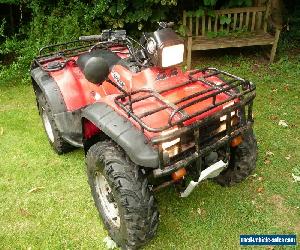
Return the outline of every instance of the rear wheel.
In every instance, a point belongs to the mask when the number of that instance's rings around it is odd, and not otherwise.
[[[223,171],[220,175],[215,178],[216,182],[223,186],[231,186],[236,184],[246,179],[256,167],[257,153],[257,144],[255,136],[252,129],[243,134],[243,140],[241,144],[234,148],[231,148],[231,152],[229,164],[228,168]]]
[[[111,141],[103,141],[97,143],[91,147],[87,153],[86,158],[88,180],[94,201],[100,215],[112,239],[123,249],[136,249],[143,245],[153,237],[156,231],[158,224],[158,211],[154,197],[148,186],[148,182],[146,176],[141,172],[140,168],[131,162],[125,154],[124,151]]]
[[[49,142],[52,147],[56,152],[56,153],[61,154],[68,152],[74,149],[75,148],[63,139],[58,129],[53,116],[51,108],[47,101],[45,97],[42,93],[38,93],[37,99],[39,111],[48,139]]]

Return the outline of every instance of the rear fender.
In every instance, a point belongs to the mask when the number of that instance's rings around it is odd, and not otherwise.
[[[31,76],[35,92],[40,91],[44,94],[47,101],[51,107],[53,114],[56,114],[67,111],[67,109],[62,95],[58,86],[54,80],[49,74],[38,67],[36,68],[31,70]],[[38,87],[39,89],[36,88]]]
[[[132,161],[136,164],[144,167],[153,168],[158,168],[158,153],[156,149],[149,144],[147,139],[142,132],[132,125],[132,123],[126,119],[126,118],[119,114],[111,107],[105,103],[95,103],[82,110],[82,118],[87,120],[91,122],[96,126],[107,136],[113,140],[121,147],[122,147]],[[87,139],[84,143],[90,144]]]
[[[41,93],[46,97],[47,102],[50,106],[53,116],[59,131],[61,135],[67,142],[76,147],[82,147],[82,139],[81,114],[81,110],[72,111],[68,111],[66,106],[62,95],[58,86],[55,81],[48,73],[38,67],[31,70],[31,75],[33,88],[37,97]]]

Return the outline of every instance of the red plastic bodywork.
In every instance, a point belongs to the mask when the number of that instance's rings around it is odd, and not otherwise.
[[[57,83],[65,101],[68,111],[72,111],[77,110],[97,102],[104,102],[111,106],[114,110],[132,121],[137,128],[141,128],[133,119],[129,118],[122,109],[115,104],[114,97],[121,92],[110,83],[106,81],[99,85],[94,84],[86,80],[82,72],[73,62],[69,62],[65,68],[59,71],[49,72]],[[188,72],[182,72],[180,68],[167,69],[163,70],[156,67],[148,68],[137,73],[132,73],[127,69],[120,65],[115,65],[112,69],[108,79],[115,81],[111,72],[117,72],[121,79],[125,84],[124,89],[128,91],[143,88],[159,90],[179,84],[188,80]],[[165,100],[173,103],[178,100],[184,97],[189,96],[196,92],[209,88],[205,83],[198,81],[162,94]],[[171,111],[166,109],[143,118],[141,119],[148,125],[155,128],[161,127],[167,124]],[[149,98],[133,104],[133,109],[136,114],[140,114],[157,107],[161,106],[161,103],[154,98]],[[184,109],[186,113],[190,114],[203,109],[212,104],[212,97],[206,100]],[[203,118],[223,108],[224,107],[220,106],[185,122],[185,125],[189,125],[195,121]],[[223,93],[218,95],[216,101],[221,101],[229,97]],[[221,85],[222,81],[216,77],[211,77],[207,79]],[[159,134],[153,133],[145,131],[145,135],[150,138]],[[158,75],[162,75],[166,76],[162,80],[158,80]],[[201,77],[201,72],[193,76],[196,77]],[[124,57],[124,54],[119,54],[119,56]],[[174,121],[179,117],[174,116]],[[177,74],[171,73],[177,71]],[[78,58],[74,57],[75,61]],[[91,136],[89,134],[84,136]],[[183,105],[183,103],[177,106]]]

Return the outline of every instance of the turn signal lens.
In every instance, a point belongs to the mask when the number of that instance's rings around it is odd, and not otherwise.
[[[242,140],[242,136],[238,135],[240,136],[238,136],[234,138],[233,139],[231,142],[231,147],[235,147],[239,145],[240,143],[241,145]]]
[[[186,169],[184,168],[182,168],[176,171],[177,172],[172,173],[172,179],[175,181],[177,181],[183,178],[186,174]]]

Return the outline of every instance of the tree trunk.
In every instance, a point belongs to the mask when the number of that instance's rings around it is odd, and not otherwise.
[[[286,20],[284,20],[284,18],[285,8],[282,0],[271,0],[271,20],[274,26],[279,28],[283,26]]]
[[[10,31],[13,35],[15,31],[15,24],[13,12],[13,6],[11,3],[9,6],[9,11],[10,27]]]

